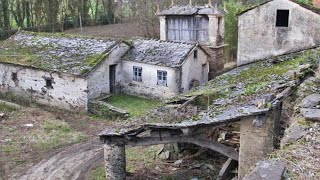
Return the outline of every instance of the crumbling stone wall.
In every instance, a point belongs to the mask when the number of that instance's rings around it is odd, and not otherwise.
[[[78,77],[57,73],[51,73],[36,69],[27,68],[22,66],[2,63],[0,63],[0,91],[3,93],[9,92],[14,94],[18,96],[22,96],[33,100],[40,103],[67,109],[80,110],[86,111],[87,107],[87,83],[85,79]],[[46,79],[50,79],[52,82],[52,87],[46,87]],[[12,73],[17,73],[17,79],[13,81]]]
[[[287,0],[274,0],[249,11],[243,14],[239,17],[239,36],[237,65],[241,65],[253,62],[257,60],[263,59],[309,48],[320,44],[320,15],[310,10],[306,9],[295,3]],[[277,10],[289,10],[289,27],[276,27]]]
[[[205,48],[208,53],[210,54],[209,61],[209,79],[212,79],[223,72],[224,68],[225,58],[225,46],[222,46],[218,47],[207,47]]]

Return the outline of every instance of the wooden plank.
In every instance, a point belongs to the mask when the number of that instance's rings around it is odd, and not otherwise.
[[[126,138],[120,137],[111,137],[107,140],[109,144],[110,143],[114,143],[127,145],[132,146],[146,146],[162,144],[181,143],[189,143],[197,145],[220,153],[234,160],[238,161],[239,157],[239,153],[235,150],[232,148],[214,141],[212,140],[194,137],[188,136],[173,136],[169,137],[142,137],[144,138],[136,137],[130,137]]]

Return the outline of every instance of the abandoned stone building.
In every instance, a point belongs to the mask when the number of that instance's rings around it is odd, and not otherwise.
[[[132,43],[126,43],[120,40],[65,36],[25,32],[21,32],[1,43],[0,83],[1,81],[0,90],[3,92],[11,92],[21,96],[30,97],[37,102],[70,109],[75,109],[86,110],[89,101],[106,94],[121,92],[131,94],[145,96],[155,98],[166,98],[171,97],[179,93],[188,91],[196,81],[200,84],[208,82],[208,54],[200,46],[193,44],[152,40],[135,39]]]
[[[320,10],[312,6],[305,5],[293,0],[270,0],[253,7],[243,12],[239,15],[239,22],[238,53],[237,64],[240,65],[247,64],[259,60],[279,55],[290,53],[314,47],[320,45]]]
[[[224,17],[226,12],[220,9],[216,6],[209,5],[201,6],[196,6],[189,5],[185,6],[173,6],[168,9],[164,10],[158,14],[160,19],[160,39],[162,40],[182,42],[198,43],[210,54],[209,65],[210,70],[209,73],[209,79],[211,79],[217,75],[224,67],[224,50],[226,46],[224,42]]]

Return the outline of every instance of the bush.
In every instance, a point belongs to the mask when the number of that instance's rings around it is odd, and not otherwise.
[[[232,60],[236,59],[237,54],[238,34],[238,18],[237,14],[245,9],[245,7],[240,1],[234,0],[229,0],[225,2],[225,5],[228,12],[226,16],[225,17],[225,40],[228,45],[229,45],[227,48],[227,54],[229,61],[234,61]]]

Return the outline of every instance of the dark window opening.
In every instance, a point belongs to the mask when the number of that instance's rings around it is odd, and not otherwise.
[[[197,59],[198,57],[198,50],[195,50],[194,53],[194,59]]]
[[[17,81],[18,79],[17,73],[12,73],[12,79],[13,81]]]
[[[276,23],[276,27],[288,27],[289,25],[289,10],[277,10],[277,16]]]
[[[142,67],[138,67],[134,66],[133,69],[133,80],[136,81],[140,81],[141,83],[142,79]]]
[[[49,89],[52,89],[53,88],[52,81],[51,79],[45,79],[46,83],[46,87]]]
[[[158,85],[167,86],[167,71],[157,71],[158,80],[157,83]]]

